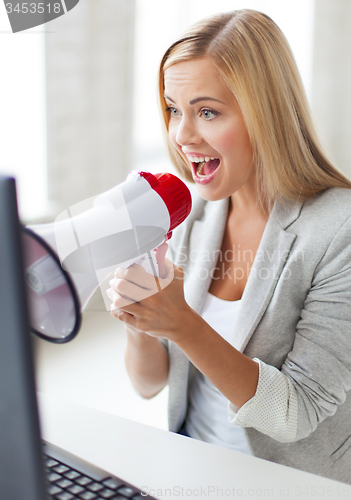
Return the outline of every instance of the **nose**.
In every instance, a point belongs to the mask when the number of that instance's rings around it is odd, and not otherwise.
[[[193,144],[197,144],[201,143],[202,139],[200,134],[195,125],[191,119],[183,116],[178,126],[175,137],[176,141],[179,146],[187,146]]]

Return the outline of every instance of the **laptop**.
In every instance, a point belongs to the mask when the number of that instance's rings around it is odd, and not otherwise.
[[[0,176],[0,500],[102,500],[107,498],[111,500],[140,500],[144,498],[154,498],[130,484],[78,458],[67,452],[41,440],[37,407],[31,341],[29,330],[27,304],[25,293],[20,224],[18,218],[15,181],[12,177]]]

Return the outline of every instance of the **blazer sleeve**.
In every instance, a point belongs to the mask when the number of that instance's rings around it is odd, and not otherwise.
[[[254,397],[239,410],[229,405],[229,418],[233,423],[245,427],[253,427],[280,442],[294,442],[309,436],[326,417],[334,415],[338,406],[345,401],[347,392],[351,389],[351,216],[344,223],[336,233],[323,256],[316,267],[309,292],[306,297],[297,326],[294,344],[279,373],[277,368],[265,364],[260,361],[260,379],[258,389]]]
[[[337,407],[345,401],[347,392],[351,389],[351,218],[350,216],[337,232],[316,268],[310,290],[306,298],[297,327],[295,340],[292,351],[288,355],[281,370],[294,384],[298,399],[298,423],[296,439],[304,438],[316,429],[317,425],[327,417],[332,415],[337,411]]]
[[[297,409],[298,405],[295,387],[290,379],[275,367],[264,363],[257,358],[253,358],[259,365],[259,379],[257,389],[255,395],[238,410],[231,402],[228,402],[228,414],[229,422],[244,427],[253,427],[260,432],[282,443],[287,443],[295,441],[297,433],[297,419],[298,421]]]

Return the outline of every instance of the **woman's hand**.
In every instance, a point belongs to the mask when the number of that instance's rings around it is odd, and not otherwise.
[[[255,394],[258,382],[259,368],[257,363],[237,350],[214,330],[194,311],[186,303],[183,292],[183,271],[172,264],[169,260],[165,260],[166,278],[157,278],[147,273],[141,266],[134,265],[127,269],[117,269],[108,294],[115,308],[111,313],[133,329],[129,360],[134,360],[133,373],[139,372],[138,381],[141,393],[154,395],[157,391],[153,388],[164,387],[168,373],[167,355],[160,356],[161,361],[158,365],[157,386],[154,382],[145,388],[145,372],[140,370],[139,365],[147,368],[148,382],[155,369],[150,369],[149,362],[157,358],[153,354],[145,356],[146,362],[141,363],[142,355],[147,348],[162,347],[160,342],[154,342],[152,347],[148,341],[158,340],[152,337],[162,337],[176,343],[189,359],[238,409]],[[132,354],[138,351],[138,357]]]
[[[143,332],[156,337],[163,337],[175,341],[181,333],[185,318],[191,311],[185,300],[183,290],[183,270],[165,258],[164,265],[164,278],[158,278],[146,272],[143,267],[134,264],[127,269],[118,268],[115,272],[115,276],[110,282],[111,287],[107,292],[113,304],[111,314],[136,331]]]

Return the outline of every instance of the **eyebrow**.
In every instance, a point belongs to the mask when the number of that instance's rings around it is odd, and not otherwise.
[[[194,99],[189,102],[190,105],[193,105],[201,101],[208,100],[215,101],[224,104],[223,102],[217,99],[210,97],[205,96],[203,97],[199,97]],[[165,95],[164,94],[164,98],[167,99],[175,104],[176,104],[174,100],[169,97]]]

